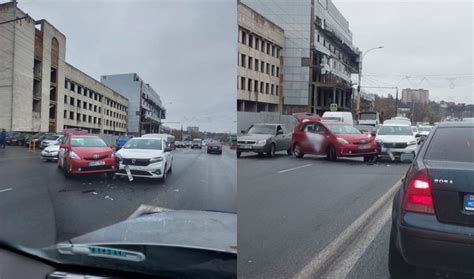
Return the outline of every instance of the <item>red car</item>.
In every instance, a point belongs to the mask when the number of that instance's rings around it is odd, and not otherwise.
[[[106,173],[108,177],[113,177],[117,169],[117,163],[112,148],[105,143],[102,139],[97,136],[83,133],[66,133],[60,146],[60,149],[58,157],[58,167],[63,169],[66,178],[72,174],[95,173]]]
[[[291,146],[294,156],[300,158],[307,154],[326,155],[329,161],[336,161],[338,157],[364,157],[365,162],[376,160],[376,157],[379,152],[379,148],[375,139],[375,135],[371,135],[363,134],[353,126],[342,122],[324,121],[317,117],[311,117],[309,118],[299,118],[293,133]]]

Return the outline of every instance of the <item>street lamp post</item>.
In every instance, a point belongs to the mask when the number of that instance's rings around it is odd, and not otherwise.
[[[360,59],[359,66],[358,85],[358,94],[357,98],[356,109],[357,113],[359,113],[360,107],[360,94],[361,86],[362,68],[362,62],[365,55],[369,52],[373,50],[380,49],[384,48],[384,46],[380,46],[376,47],[369,49],[363,53],[361,58]]]

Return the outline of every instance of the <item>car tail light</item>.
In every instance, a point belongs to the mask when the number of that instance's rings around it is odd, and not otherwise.
[[[435,214],[433,200],[431,190],[431,186],[429,178],[426,169],[424,169],[415,174],[409,183],[405,195],[403,203],[403,209],[406,211],[429,214]]]

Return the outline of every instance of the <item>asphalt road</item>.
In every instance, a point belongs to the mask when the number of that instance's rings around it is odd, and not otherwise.
[[[239,249],[238,266],[239,278],[389,278],[387,267],[389,223],[392,193],[396,184],[406,171],[409,165],[405,163],[379,162],[375,164],[363,163],[361,159],[341,159],[336,162],[327,162],[324,157],[306,156],[302,159],[294,158],[281,153],[274,158],[259,157],[255,155],[244,156],[238,160],[238,183],[239,187],[238,206],[239,216],[238,239]],[[368,212],[374,212],[365,222],[361,222]]]
[[[237,185],[235,152],[225,147],[222,155],[207,154],[205,150],[178,149],[173,152],[173,173],[168,176],[165,185],[155,180],[137,178],[131,182],[126,178],[107,179],[105,175],[89,175],[67,179],[54,162],[42,162],[38,153],[29,153],[25,147],[8,147],[4,150],[0,148],[0,239],[31,247],[44,247],[124,220],[142,205],[149,205],[173,209],[211,210],[213,211],[236,212]]]

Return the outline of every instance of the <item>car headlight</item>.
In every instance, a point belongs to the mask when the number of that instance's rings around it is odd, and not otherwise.
[[[417,142],[418,141],[414,140],[407,143],[408,146],[417,144]]]
[[[151,158],[150,161],[151,163],[158,162],[159,162],[163,161],[163,157],[153,157],[155,158]]]
[[[80,159],[80,158],[75,152],[71,151],[69,153],[69,157],[73,159]]]
[[[376,138],[376,142],[379,144],[383,144],[383,141],[380,139]]]
[[[257,144],[264,145],[262,144],[266,144],[267,141],[268,140],[265,139],[257,141]]]
[[[349,142],[343,138],[338,137],[337,140],[339,143],[344,144],[349,144]]]

